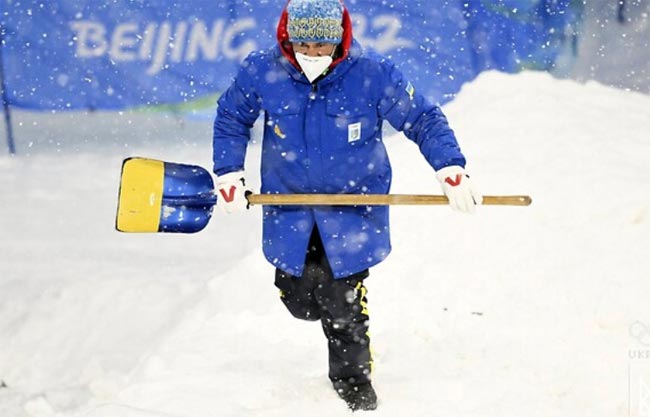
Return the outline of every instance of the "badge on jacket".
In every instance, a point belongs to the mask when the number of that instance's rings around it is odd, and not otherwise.
[[[405,89],[410,98],[410,100],[413,100],[415,92],[415,89],[411,82],[409,81]]]
[[[350,143],[355,142],[361,139],[361,122],[359,122],[352,124],[348,125],[348,142]]]
[[[279,138],[284,139],[286,138],[286,136],[282,131],[279,125],[277,124],[275,124],[274,128],[274,132]]]

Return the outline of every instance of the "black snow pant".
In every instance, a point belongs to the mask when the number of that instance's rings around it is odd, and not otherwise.
[[[275,284],[281,291],[281,300],[294,317],[310,321],[320,320],[325,334],[328,340],[329,356],[329,377],[335,385],[340,382],[356,385],[370,382],[372,360],[369,343],[366,289],[363,285],[363,280],[369,276],[369,271],[365,270],[346,278],[334,279],[318,230],[315,226],[307,250],[305,267],[302,277],[293,276],[276,269]]]

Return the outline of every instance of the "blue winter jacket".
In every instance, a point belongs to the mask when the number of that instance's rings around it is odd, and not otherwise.
[[[465,166],[465,161],[454,135],[440,109],[423,98],[388,59],[364,50],[353,40],[345,58],[313,85],[287,57],[279,45],[266,51],[256,52],[246,58],[230,88],[220,97],[214,128],[214,170],[217,175],[243,169],[250,131],[260,112],[264,112],[264,130],[261,163],[261,193],[388,194],[391,182],[391,167],[382,139],[382,124],[385,119],[418,145],[425,158],[435,170],[452,165]],[[325,207],[289,206],[264,206],[263,233],[264,256],[276,267],[292,275],[302,276],[308,241],[313,227],[317,225],[335,278],[343,278],[366,269],[384,260],[391,250],[389,231],[389,209],[384,206]]]

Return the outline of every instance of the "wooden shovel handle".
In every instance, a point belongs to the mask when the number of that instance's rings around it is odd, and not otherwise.
[[[407,195],[391,194],[387,195],[379,194],[249,194],[248,201],[253,205],[327,205],[331,206],[338,205],[443,205],[448,204],[448,200],[446,196],[440,195]],[[518,195],[514,196],[483,196],[483,205],[494,205],[527,206],[531,204],[532,200],[530,196],[524,195]]]

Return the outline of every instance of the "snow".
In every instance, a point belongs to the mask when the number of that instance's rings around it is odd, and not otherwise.
[[[375,364],[374,383],[381,401],[373,416],[608,416],[630,413],[640,404],[632,374],[642,378],[650,347],[631,335],[630,328],[637,322],[649,324],[650,176],[646,163],[650,150],[650,97],[593,83],[581,84],[530,71],[513,76],[489,71],[464,87],[457,99],[444,108],[468,158],[468,170],[485,194],[531,194],[531,207],[481,207],[473,217],[455,213],[445,207],[393,207],[391,214],[394,253],[372,271],[367,283]],[[0,156],[0,180],[4,186],[0,215],[0,379],[8,386],[0,389],[0,415],[11,417],[101,417],[351,415],[327,382],[326,343],[319,324],[296,321],[284,308],[273,285],[273,270],[261,253],[261,208],[227,217],[218,211],[206,229],[196,235],[154,235],[120,234],[113,229],[121,159],[137,155],[210,167],[211,122],[195,118],[143,112],[46,114],[15,112],[19,157]],[[397,133],[386,139],[394,169],[393,193],[440,193],[435,177],[413,144]],[[258,187],[259,143],[254,143],[247,158],[249,182]]]

